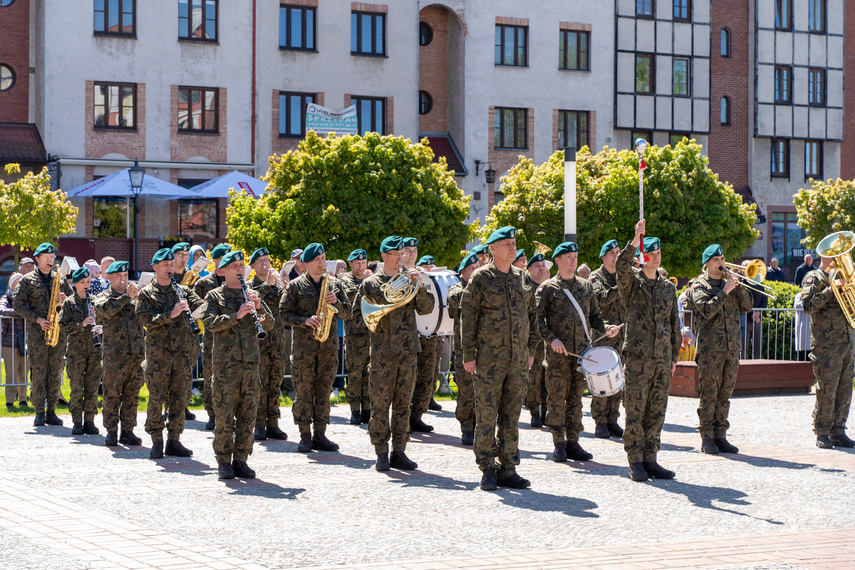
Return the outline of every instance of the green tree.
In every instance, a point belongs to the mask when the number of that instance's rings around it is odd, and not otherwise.
[[[315,242],[324,243],[328,258],[345,258],[354,249],[365,248],[372,259],[379,259],[379,244],[388,235],[414,236],[420,240],[419,253],[433,255],[440,265],[457,265],[461,248],[472,238],[472,229],[465,223],[469,213],[468,199],[458,187],[444,160],[433,162],[433,153],[426,143],[412,144],[407,139],[370,133],[364,136],[320,137],[310,130],[298,150],[270,157],[270,168],[264,179],[270,184],[267,191],[259,200],[232,192],[227,213],[228,241],[247,251],[264,246],[277,258],[288,259],[290,250]]]
[[[700,274],[702,251],[713,242],[721,244],[727,258],[739,257],[759,234],[752,226],[756,223],[755,206],[744,204],[728,183],[720,182],[695,142],[684,139],[674,147],[648,147],[645,157],[648,167],[644,175],[644,201],[648,235],[660,237],[663,248],[663,265],[672,276],[689,277]],[[597,256],[603,243],[610,239],[617,239],[622,247],[632,236],[639,212],[638,187],[638,157],[635,151],[606,148],[592,156],[586,146],[577,153],[577,239],[580,249],[580,264],[586,262],[594,268],[600,264]],[[502,187],[505,198],[492,210],[479,234],[482,240],[498,227],[512,225],[518,228],[517,243],[531,254],[535,240],[554,248],[563,238],[563,198],[564,168],[563,153],[559,151],[538,167],[523,156],[503,180]]]
[[[855,228],[855,181],[838,179],[823,181],[811,180],[811,188],[798,190],[793,201],[798,213],[798,222],[800,227],[805,230],[806,236],[801,242],[808,247],[815,248],[823,237],[835,231],[848,230]]]

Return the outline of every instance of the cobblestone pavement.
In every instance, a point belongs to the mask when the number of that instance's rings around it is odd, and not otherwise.
[[[213,568],[402,568],[411,569],[480,568],[855,568],[855,454],[847,450],[817,450],[811,430],[812,395],[736,398],[732,404],[730,440],[742,449],[738,456],[707,456],[700,453],[695,399],[671,398],[659,462],[677,471],[677,480],[635,483],[628,480],[625,454],[619,441],[592,438],[593,421],[586,413],[582,445],[596,456],[592,462],[551,463],[551,438],[545,430],[530,429],[526,410],[521,417],[522,475],[532,480],[531,490],[482,492],[471,448],[461,447],[452,402],[442,402],[445,409],[424,418],[437,428],[434,434],[415,434],[407,453],[421,466],[419,471],[377,473],[365,426],[349,426],[349,407],[335,406],[328,436],[341,445],[342,453],[297,454],[290,408],[282,411],[291,441],[258,443],[248,463],[258,472],[258,480],[222,482],[217,479],[210,432],[199,421],[189,422],[182,441],[196,453],[191,459],[148,460],[148,446],[105,448],[101,436],[71,436],[68,416],[64,427],[33,428],[31,418],[0,418],[0,565],[4,568]]]

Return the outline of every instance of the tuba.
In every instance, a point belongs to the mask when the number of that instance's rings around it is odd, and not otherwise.
[[[323,321],[318,328],[314,329],[313,338],[319,342],[324,342],[328,339],[331,327],[337,313],[338,309],[327,302],[325,298],[326,294],[329,290],[330,281],[331,277],[328,271],[324,270],[321,283],[319,304],[317,308],[316,315]]]
[[[59,315],[62,305],[57,299],[60,292],[61,282],[61,273],[59,264],[55,264],[54,268],[56,272],[52,280],[48,314],[47,319],[50,324],[49,330],[45,332],[45,339],[47,346],[54,347],[58,344],[60,331],[59,324]]]
[[[821,257],[832,258],[835,266],[829,274],[830,287],[833,293],[841,307],[850,327],[855,328],[855,266],[853,262],[851,252],[855,244],[855,233],[848,231],[840,231],[826,236],[817,246],[817,252]],[[843,286],[836,285],[836,279],[841,279],[845,282]]]
[[[549,252],[553,250],[544,244],[537,241],[532,241],[535,246],[535,251],[533,255],[541,254],[545,255]]]
[[[384,305],[376,305],[369,302],[363,297],[361,301],[361,309],[364,322],[371,332],[376,332],[382,317],[400,307],[410,302],[418,294],[419,285],[410,279],[406,268],[402,266],[394,277],[380,287],[385,299],[390,304]]]

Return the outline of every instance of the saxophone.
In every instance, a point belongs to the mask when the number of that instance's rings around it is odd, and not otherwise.
[[[58,344],[60,331],[59,326],[59,315],[62,305],[56,301],[60,292],[61,280],[60,264],[55,264],[53,268],[56,272],[52,280],[48,314],[47,319],[50,324],[49,330],[45,332],[45,339],[47,346],[54,347]]]
[[[319,303],[317,308],[316,315],[322,320],[322,324],[318,328],[314,329],[313,338],[320,342],[325,342],[329,335],[332,324],[338,311],[338,309],[327,302],[325,296],[329,289],[329,283],[331,278],[328,271],[324,270],[322,278]]]

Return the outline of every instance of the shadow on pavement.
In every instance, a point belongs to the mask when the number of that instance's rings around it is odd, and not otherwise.
[[[470,481],[462,481],[420,470],[409,471],[393,470],[380,473],[394,482],[409,487],[420,487],[453,490],[472,490],[479,487],[479,483]]]
[[[287,488],[273,483],[269,483],[259,479],[235,479],[224,481],[225,486],[233,491],[231,494],[237,495],[258,496],[273,499],[278,499],[295,500],[306,489],[298,488]]]
[[[699,432],[696,427],[665,423],[663,426],[663,431],[681,433],[698,434]]]
[[[433,432],[429,433],[421,432],[412,432],[410,435],[410,441],[412,442],[426,444],[440,444],[449,445],[462,448],[472,449],[472,446],[463,446],[461,442],[460,436],[455,436]]]
[[[179,458],[168,456],[161,459],[153,460],[163,472],[180,472],[183,474],[194,476],[208,476],[217,471],[216,465],[213,467],[205,463],[188,458]]]
[[[374,467],[375,461],[356,456],[348,455],[336,452],[313,452],[306,455],[311,463],[326,464],[342,464],[348,468],[357,469],[368,469]]]
[[[786,469],[798,470],[811,468],[816,466],[813,464],[792,462],[764,457],[748,455],[740,453],[738,454],[720,454],[719,457],[730,460],[742,462],[761,467],[768,468],[768,467]]]
[[[496,493],[501,496],[501,502],[509,506],[539,512],[551,512],[562,513],[568,516],[583,518],[599,518],[598,514],[591,512],[598,507],[597,503],[586,499],[542,493],[530,489],[522,490],[500,488]]]
[[[656,487],[668,492],[684,495],[694,506],[746,517],[776,525],[783,525],[783,522],[758,517],[729,508],[715,505],[714,502],[737,506],[749,506],[753,504],[745,499],[747,494],[739,490],[723,487],[713,487],[691,484],[675,480],[651,480],[650,482]]]

